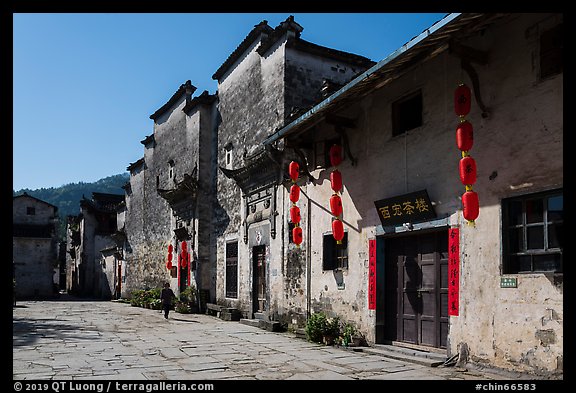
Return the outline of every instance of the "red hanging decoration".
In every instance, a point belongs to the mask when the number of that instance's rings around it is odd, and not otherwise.
[[[342,221],[338,219],[336,219],[332,221],[332,228],[333,236],[337,243],[338,244],[342,244],[342,240],[344,237],[344,230]]]
[[[342,190],[342,177],[341,172],[336,169],[330,174],[331,187],[333,191],[338,192]]]
[[[473,144],[473,127],[471,123],[464,119],[458,126],[456,130],[456,140],[458,149],[462,151],[467,151],[471,149]]]
[[[333,194],[330,199],[330,208],[332,213],[335,217],[339,217],[342,213],[343,209],[342,202],[340,196],[336,194]]]
[[[454,106],[456,114],[461,117],[466,116],[470,112],[471,106],[471,92],[469,87],[464,84],[460,84],[456,89],[454,95]]]
[[[296,203],[299,199],[300,195],[300,187],[296,183],[299,176],[299,165],[296,161],[291,161],[289,165],[289,175],[293,183],[290,189],[289,197],[292,205],[289,212],[290,214],[290,221],[295,225],[292,231],[292,238],[294,243],[299,247],[302,242],[303,238],[303,234],[302,229],[299,225],[301,219],[300,210]]]
[[[166,264],[166,268],[169,270],[171,270],[173,266],[171,260],[169,260]]]
[[[462,202],[463,216],[467,221],[472,222],[478,218],[479,214],[479,201],[478,194],[471,190],[467,190],[462,197]]]
[[[181,246],[182,251],[187,251],[187,243],[186,241],[182,241]]]
[[[460,160],[459,167],[460,176],[461,182],[465,185],[471,185],[475,183],[477,178],[477,172],[476,163],[474,159],[469,156],[465,156]]]
[[[466,186],[466,191],[462,197],[462,205],[463,215],[469,224],[473,224],[479,214],[479,204],[477,192],[472,191],[472,185],[477,181],[477,169],[475,160],[467,152],[472,148],[473,142],[473,125],[464,118],[470,112],[471,106],[471,92],[469,87],[464,84],[459,84],[454,93],[454,104],[455,112],[460,118],[460,123],[456,130],[456,141],[458,149],[462,152],[462,157],[459,163],[459,173],[461,182]]]
[[[299,226],[297,226],[293,228],[292,233],[293,242],[299,246],[302,242],[303,241],[303,237],[302,228]]]
[[[298,179],[299,173],[299,165],[297,162],[293,161],[291,161],[289,165],[289,175],[293,182],[294,182]]]
[[[301,219],[300,210],[298,206],[292,206],[290,209],[290,216],[291,222],[293,222],[295,224],[299,224]]]
[[[289,197],[291,202],[294,203],[295,203],[299,200],[300,194],[300,188],[297,184],[293,184],[290,189]]]
[[[342,159],[342,155],[341,146],[336,144],[335,144],[330,148],[329,155],[330,161],[332,166],[337,166],[341,163]]]

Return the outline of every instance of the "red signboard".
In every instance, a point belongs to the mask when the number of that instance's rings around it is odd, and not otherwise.
[[[368,309],[372,310],[376,309],[376,239],[369,239],[369,266],[368,289]]]
[[[449,228],[448,253],[448,316],[459,316],[459,228]]]

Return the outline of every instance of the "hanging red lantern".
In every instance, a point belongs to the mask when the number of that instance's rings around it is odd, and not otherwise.
[[[187,250],[187,243],[186,241],[182,241],[181,245],[181,249],[184,251],[185,250]]]
[[[168,270],[172,269],[173,266],[171,260],[170,260],[166,263],[166,267]]]
[[[332,214],[336,217],[340,216],[342,214],[343,208],[341,199],[339,195],[335,194],[333,194],[330,199],[330,207]]]
[[[336,170],[334,170],[330,175],[331,187],[333,191],[338,192],[342,190],[342,176],[340,171]]]
[[[454,105],[455,111],[457,115],[462,117],[467,115],[470,111],[471,107],[471,92],[469,87],[464,84],[460,84],[456,89],[454,95]]]
[[[302,229],[300,226],[297,226],[293,228],[292,233],[293,242],[298,245],[300,245],[301,244],[303,240],[303,236]]]
[[[332,221],[332,230],[334,239],[337,241],[337,244],[341,244],[344,237],[344,230],[342,221],[338,219],[336,219]]]
[[[330,148],[329,153],[330,162],[332,166],[337,166],[341,163],[342,159],[342,153],[341,146],[336,144],[335,144]]]
[[[456,130],[456,139],[457,145],[459,150],[463,151],[467,151],[471,149],[473,144],[473,127],[471,123],[465,120],[459,124]]]
[[[464,156],[460,161],[459,166],[459,170],[461,182],[465,185],[471,185],[475,183],[477,178],[477,169],[475,160],[470,156]]]
[[[173,246],[174,245],[170,244],[168,246],[168,253],[172,254],[171,253],[173,252]]]
[[[289,165],[289,175],[293,182],[294,180],[294,182],[298,179],[299,173],[299,165],[297,162],[293,161],[291,161]]]
[[[300,210],[298,206],[292,206],[290,209],[290,218],[292,223],[297,224],[300,222],[301,218]]]
[[[298,185],[294,184],[293,184],[290,189],[289,197],[291,202],[294,203],[295,203],[299,200],[300,194],[300,188]]]
[[[464,218],[468,221],[475,221],[479,214],[479,200],[478,195],[475,191],[467,190],[462,197],[462,204],[463,214]]]

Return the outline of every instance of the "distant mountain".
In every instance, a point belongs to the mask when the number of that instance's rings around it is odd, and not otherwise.
[[[124,194],[122,187],[129,179],[129,172],[121,174],[113,175],[91,183],[81,182],[67,184],[59,187],[43,188],[34,190],[28,189],[23,189],[16,191],[13,190],[13,196],[21,195],[25,192],[34,197],[49,203],[58,207],[58,211],[60,219],[59,237],[65,241],[66,227],[66,217],[69,215],[76,215],[80,213],[80,205],[79,203],[83,195],[90,200],[93,192],[116,194]]]

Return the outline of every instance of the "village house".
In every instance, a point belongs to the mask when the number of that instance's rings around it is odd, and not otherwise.
[[[103,299],[120,298],[118,291],[122,275],[122,254],[123,240],[118,225],[118,212],[124,204],[124,195],[93,192],[91,200],[84,196],[80,202],[80,214],[67,217],[66,289],[71,294]]]
[[[371,343],[391,343],[460,356],[460,361],[543,374],[563,373],[563,133],[562,14],[450,14],[320,103],[266,138],[263,145],[304,151],[299,178],[302,243],[299,248],[289,244],[286,231],[282,253],[266,261],[269,303],[282,315],[293,309],[296,296],[281,285],[297,266],[307,313],[322,311],[355,323]],[[287,196],[292,182],[286,181],[277,203],[284,228],[289,227],[291,203]],[[326,147],[335,145],[342,151],[343,162],[334,164],[326,156]],[[331,224],[338,218],[343,222],[344,240],[337,246]],[[473,192],[479,197],[479,215],[462,209]],[[470,89],[470,109],[460,109],[462,83]],[[342,212],[331,210],[330,199],[335,193],[341,200]],[[341,173],[342,187],[334,192],[333,172]],[[470,125],[473,132],[467,139],[456,129]]]
[[[54,296],[54,276],[58,263],[58,238],[57,234],[58,218],[58,207],[24,193],[13,197],[13,277],[16,283],[15,292],[16,299],[35,298],[45,298]]]

